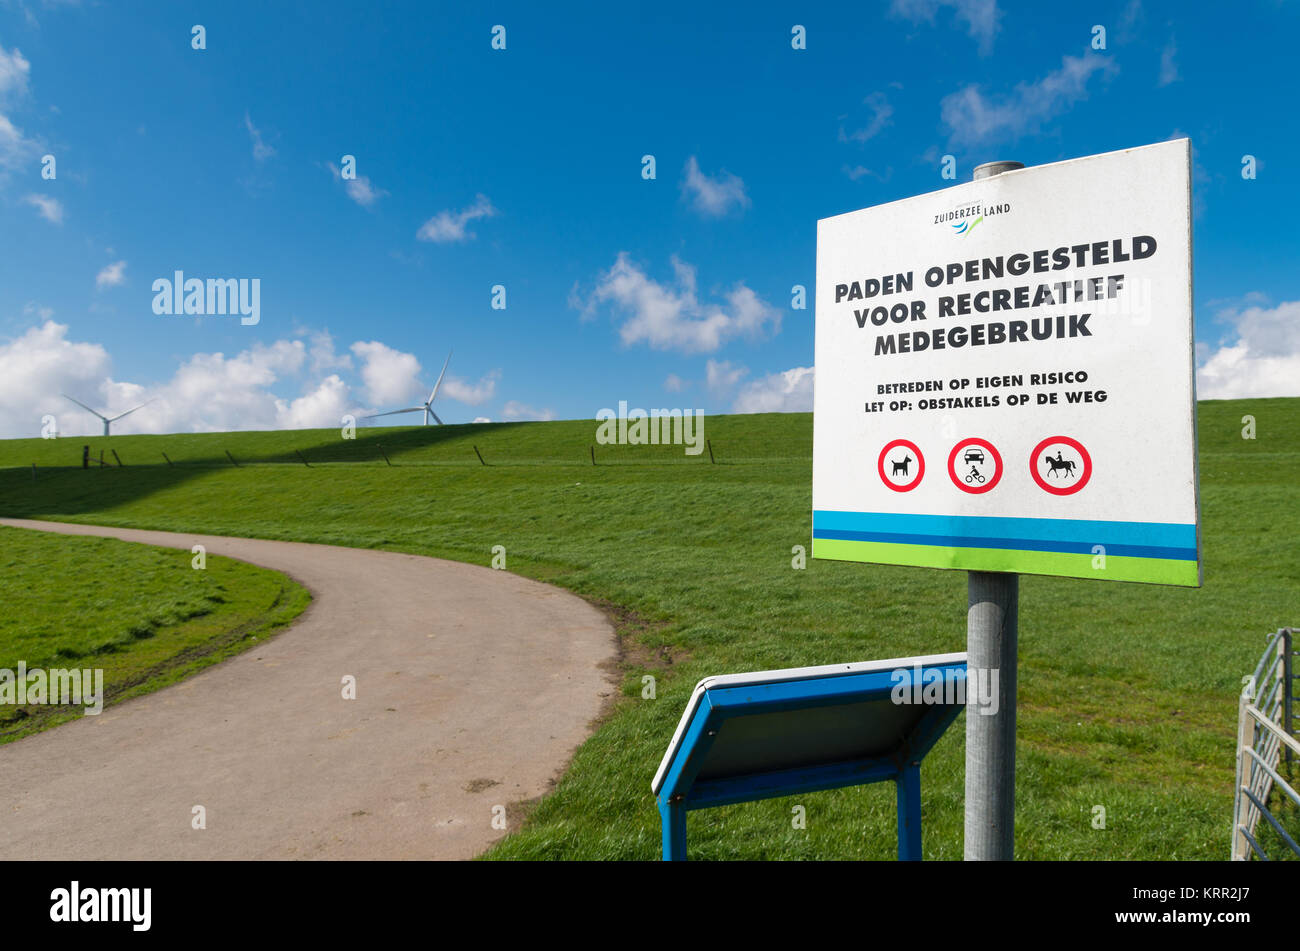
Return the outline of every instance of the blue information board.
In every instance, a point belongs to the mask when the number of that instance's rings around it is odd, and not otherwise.
[[[652,783],[663,822],[663,857],[667,860],[686,858],[686,811],[890,779],[898,786],[899,859],[920,859],[920,763],[964,706],[966,693],[966,653],[946,654],[710,677],[697,684]]]

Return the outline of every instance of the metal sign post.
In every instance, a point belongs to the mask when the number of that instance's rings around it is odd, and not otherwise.
[[[1011,860],[1014,856],[1014,796],[1018,632],[1018,573],[968,572],[967,658],[971,668],[998,671],[998,705],[993,715],[968,715],[966,722],[965,818],[965,860]],[[974,170],[973,180],[977,181],[1024,166],[1020,162],[1006,161],[983,164]]]
[[[968,711],[966,722],[965,817],[965,860],[1012,860],[1014,853],[1014,787],[1015,763],[1018,618],[1018,575],[1013,573],[973,572],[968,573],[967,657],[971,669],[998,671],[996,713],[989,715]]]

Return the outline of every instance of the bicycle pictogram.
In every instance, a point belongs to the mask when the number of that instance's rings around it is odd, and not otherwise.
[[[967,437],[953,446],[948,459],[948,472],[951,480],[956,487],[966,493],[979,494],[992,490],[1000,481],[1003,473],[1003,460],[998,450],[987,440],[977,437]],[[963,469],[957,469],[959,460]]]

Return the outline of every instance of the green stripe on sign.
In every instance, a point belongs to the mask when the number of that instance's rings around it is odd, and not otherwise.
[[[1089,579],[1152,583],[1192,587],[1200,587],[1197,563],[1192,561],[1106,555],[1104,570],[1093,568],[1094,555],[1086,553],[1062,553],[999,549],[932,546],[835,539],[813,539],[813,557],[834,560],[953,569],[1012,572]]]

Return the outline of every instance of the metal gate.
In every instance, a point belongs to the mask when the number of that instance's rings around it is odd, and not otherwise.
[[[1235,860],[1248,860],[1254,855],[1264,860],[1270,859],[1257,839],[1259,820],[1263,818],[1292,853],[1300,857],[1300,846],[1268,807],[1269,800],[1275,789],[1300,809],[1300,795],[1278,771],[1284,762],[1288,776],[1300,750],[1295,734],[1294,707],[1295,681],[1295,629],[1283,628],[1268,637],[1268,645],[1253,674],[1245,680],[1240,699],[1231,858]]]

